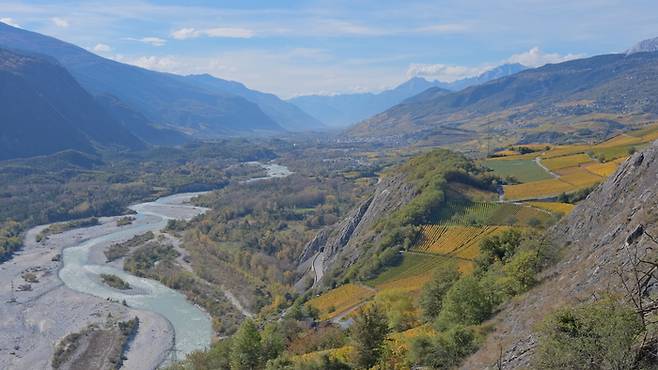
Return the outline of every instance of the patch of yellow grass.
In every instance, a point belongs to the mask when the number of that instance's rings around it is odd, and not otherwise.
[[[418,291],[427,283],[431,280],[432,275],[431,271],[426,272],[428,273],[406,277],[386,282],[375,287],[381,291],[401,293],[410,293]]]
[[[596,148],[606,148],[639,144],[643,141],[641,137],[637,137],[621,134],[594,146]]]
[[[658,131],[653,131],[655,132],[652,132],[642,136],[642,141],[645,142],[652,142],[656,140],[658,140]]]
[[[421,336],[435,336],[437,333],[430,324],[421,325],[401,332],[391,334],[390,338],[393,340],[405,341]]]
[[[615,173],[620,164],[624,162],[628,157],[622,157],[610,162],[602,163],[595,163],[583,166],[586,170],[594,174],[602,177],[606,177],[610,176]]]
[[[475,258],[479,255],[479,245],[483,239],[500,233],[511,228],[508,226],[484,226],[480,227],[470,226],[423,225],[421,228],[421,237],[419,242],[414,249],[419,251],[457,257],[471,260]]]
[[[573,167],[585,163],[594,162],[588,155],[584,154],[575,154],[571,155],[551,158],[542,160],[541,163],[552,171],[554,171],[565,168]]]
[[[339,314],[361,303],[374,295],[375,292],[371,289],[357,284],[346,284],[326,292],[308,301],[306,304],[312,306],[320,311],[320,319],[325,320],[330,319]]]
[[[551,212],[565,215],[570,213],[575,207],[574,205],[568,203],[552,202],[542,202],[536,201],[534,202],[528,202],[528,204],[534,207],[546,210]]]
[[[321,360],[322,356],[326,355],[330,358],[344,362],[350,362],[352,357],[353,359],[354,349],[351,345],[347,345],[342,347],[338,348],[312,352],[300,355],[294,356],[291,359],[294,363],[302,365],[307,365]]]
[[[604,181],[603,177],[596,175],[582,167],[572,167],[570,168],[563,169],[558,172],[560,176],[560,180],[573,185],[574,187],[579,188],[590,186]]]
[[[591,145],[582,144],[577,145],[569,145],[557,146],[552,148],[548,151],[542,154],[541,157],[546,159],[564,156],[581,153],[583,153],[591,149]]]
[[[504,188],[505,198],[509,200],[520,200],[541,198],[545,198],[559,195],[562,193],[573,191],[575,190],[573,185],[558,179],[549,179],[521,184],[509,185],[505,185]]]

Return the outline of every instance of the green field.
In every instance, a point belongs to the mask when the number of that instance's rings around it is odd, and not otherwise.
[[[626,145],[610,147],[600,148],[596,148],[592,150],[593,155],[597,157],[602,159],[607,162],[630,155],[630,149],[641,150],[648,144],[629,144],[631,145]]]
[[[499,160],[487,160],[483,162],[484,165],[494,171],[495,174],[504,177],[513,177],[522,183],[549,179],[553,177],[533,160],[529,159]]]

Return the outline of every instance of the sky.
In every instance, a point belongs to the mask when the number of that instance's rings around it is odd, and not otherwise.
[[[287,0],[181,1],[166,0],[66,1],[0,1],[0,21],[45,34],[76,44],[102,56],[151,69],[181,74],[206,73],[221,78],[239,81],[254,89],[274,93],[284,98],[308,94],[328,94],[385,90],[415,76],[448,82],[476,75],[503,63],[517,62],[532,67],[593,55],[623,51],[640,40],[658,36],[658,0],[440,0],[430,1],[350,0],[320,0],[298,1]]]

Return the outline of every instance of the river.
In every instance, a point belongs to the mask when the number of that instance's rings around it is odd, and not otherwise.
[[[136,212],[135,221],[130,225],[111,233],[87,240],[63,250],[63,266],[58,274],[60,278],[70,289],[103,298],[126,302],[128,306],[157,313],[168,320],[175,332],[175,347],[179,354],[184,355],[196,350],[201,350],[210,346],[212,335],[211,318],[203,310],[191,303],[181,294],[153,280],[134,276],[124,271],[90,257],[94,248],[104,247],[112,243],[124,241],[145,232],[162,230],[170,219],[189,219],[206,211],[206,209],[190,205],[189,200],[202,193],[185,193],[164,197],[152,202],[142,203],[129,207]],[[250,182],[273,178],[285,177],[291,174],[287,167],[275,164],[264,164],[253,162],[266,170],[267,176],[248,180]],[[99,277],[102,273],[117,275],[131,285],[132,289],[125,291],[113,289],[102,283]]]

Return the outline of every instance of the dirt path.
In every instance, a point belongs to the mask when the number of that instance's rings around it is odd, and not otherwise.
[[[536,157],[535,160],[536,163],[543,169],[553,177],[555,178],[559,178],[560,176],[552,171],[548,168],[542,163],[541,164],[541,159],[540,157]]]

